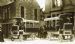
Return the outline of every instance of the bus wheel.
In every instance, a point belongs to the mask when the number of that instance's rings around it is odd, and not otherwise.
[[[14,38],[12,36],[11,40],[14,41]]]

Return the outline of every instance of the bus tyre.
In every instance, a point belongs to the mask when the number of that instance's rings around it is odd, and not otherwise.
[[[14,41],[14,38],[12,36],[11,40]]]

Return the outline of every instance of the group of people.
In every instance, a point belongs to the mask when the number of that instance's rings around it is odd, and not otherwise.
[[[38,33],[38,37],[41,38],[46,38],[47,36],[47,31],[45,27],[46,26],[41,26]]]

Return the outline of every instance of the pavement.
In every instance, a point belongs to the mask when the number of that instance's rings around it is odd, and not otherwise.
[[[46,39],[42,39],[36,38],[38,39],[29,40],[31,39],[25,40],[21,40],[15,39],[17,40],[12,41],[9,39],[5,39],[5,42],[0,42],[0,44],[75,44],[75,40],[71,41],[65,41],[61,42],[60,40],[54,40]]]

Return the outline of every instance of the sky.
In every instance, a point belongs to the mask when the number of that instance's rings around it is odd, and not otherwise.
[[[41,7],[44,12],[45,8],[45,0],[37,0],[37,1],[40,6],[40,9]]]

